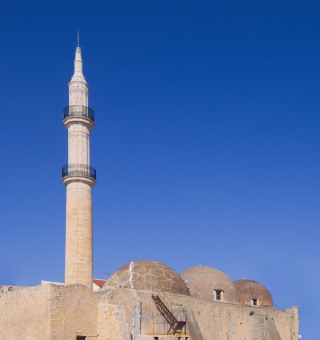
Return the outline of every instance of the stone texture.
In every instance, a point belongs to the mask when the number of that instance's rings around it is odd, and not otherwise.
[[[67,188],[66,217],[66,245],[65,284],[74,284],[79,283],[91,288],[92,286],[92,209],[91,188],[89,184],[78,182],[73,182],[68,184]]]
[[[187,269],[180,273],[180,276],[184,281],[189,289],[191,296],[201,299],[211,301],[215,300],[215,290],[223,290],[221,301],[226,302],[237,303],[238,301],[237,293],[233,282],[227,275],[220,271],[214,268],[205,266],[196,266]]]
[[[97,329],[99,332],[99,339],[108,340],[126,340],[131,339],[127,322],[125,314],[125,310],[123,306],[119,305],[112,305],[107,303],[102,299],[101,299],[98,306],[98,320]]]
[[[146,290],[158,292],[169,292],[179,294],[184,294],[189,295],[188,288],[181,278],[170,268],[164,264],[159,262],[147,260],[137,261],[128,263],[115,272],[106,282],[103,289],[108,289],[108,287],[118,287],[129,288],[139,290]]]
[[[86,165],[90,165],[90,145],[89,128],[87,124],[79,124],[77,120],[73,119],[74,122],[72,124],[68,124],[68,164],[72,164],[79,165],[77,164]]]
[[[59,340],[63,339],[68,340],[74,340],[77,335],[89,336],[87,339],[96,339],[98,334],[97,331],[98,307],[98,300],[96,295],[92,291],[92,290],[82,285],[63,286],[51,285],[50,300],[50,340]]]
[[[1,340],[23,340],[27,339],[38,340],[50,340],[50,294],[51,288],[49,284],[45,286],[41,286],[26,288],[6,287],[2,287],[0,295],[0,330]]]
[[[229,340],[233,339],[234,323],[236,331],[236,340],[243,336],[247,340],[277,340],[279,336],[281,340],[289,340],[296,339],[298,335],[298,319],[296,307],[286,310],[277,310],[273,308],[267,307],[254,308],[250,306],[197,299],[183,294],[160,293],[160,296],[172,310],[173,314],[179,319],[179,314],[181,317],[181,311],[187,311],[187,332],[186,336],[193,340]],[[152,292],[121,288],[116,288],[98,293],[106,304],[116,304],[123,306],[127,324],[130,332],[134,307],[137,303],[141,303],[141,310],[142,314],[141,323],[141,335],[146,335],[163,336],[170,329],[158,311],[151,297]],[[188,313],[188,310],[192,310],[192,314]],[[202,337],[198,337],[199,331]]]
[[[85,175],[80,177],[70,176],[65,177],[63,181],[66,186],[66,245],[65,268],[65,282],[67,285],[78,284],[82,284],[92,289],[92,204],[92,187],[95,183],[92,179]],[[88,119],[81,117],[76,116],[69,117],[64,120],[65,127],[68,128],[68,164],[88,168],[90,165],[90,140],[89,133],[93,126],[92,122]],[[88,85],[82,71],[82,66],[81,49],[77,47],[75,56],[74,73],[69,84],[69,105],[79,107],[88,107]]]
[[[157,309],[152,299],[152,291],[121,288],[106,290],[95,293],[83,285],[61,286],[50,284],[41,286],[9,290],[3,286],[0,295],[0,328],[1,340],[75,340],[77,334],[86,336],[88,340],[131,340],[132,326],[132,319],[135,306],[140,305],[141,318],[137,328],[136,335],[150,336],[154,335],[167,340],[166,334],[169,328],[164,319]],[[260,307],[256,308],[249,306],[197,299],[183,294],[159,293],[161,298],[169,307],[178,320],[187,319],[186,337],[190,340],[231,340],[236,330],[236,340],[243,336],[247,340],[288,340],[297,339],[298,333],[298,311],[296,307],[286,310],[278,310],[268,307]]]
[[[243,279],[235,281],[234,282],[239,299],[240,303],[246,305],[252,305],[252,300],[257,298],[257,306],[266,306],[273,307],[273,300],[271,295],[267,289],[262,285],[256,281]]]

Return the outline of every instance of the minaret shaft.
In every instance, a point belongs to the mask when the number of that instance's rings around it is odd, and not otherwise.
[[[78,105],[87,107],[88,105],[88,86],[86,82],[85,83],[85,79],[79,76],[73,76],[72,79],[69,84],[69,106]]]
[[[65,285],[78,284],[82,284],[92,289],[92,214],[92,207],[91,186],[85,183],[77,182],[67,184],[66,195],[66,250],[65,273]]]
[[[69,107],[65,109],[64,116],[64,124],[68,130],[68,164],[63,171],[63,181],[66,186],[66,247],[65,270],[65,285],[78,284],[82,284],[92,289],[92,265],[93,261],[92,256],[92,188],[95,183],[95,172],[90,166],[90,132],[93,127],[93,111],[88,108],[88,85],[82,72],[82,66],[81,49],[77,46],[74,67],[74,73],[69,84]]]
[[[90,164],[90,142],[89,129],[85,126],[81,124],[71,124],[68,129],[68,164],[81,164],[89,166]]]

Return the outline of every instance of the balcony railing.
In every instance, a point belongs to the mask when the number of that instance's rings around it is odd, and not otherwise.
[[[94,121],[94,112],[91,108],[84,106],[77,105],[73,105],[71,106],[67,106],[63,111],[63,119],[71,117],[77,117],[90,119],[93,123]]]
[[[94,180],[96,180],[96,169],[90,166],[82,164],[68,164],[62,167],[62,178],[69,176],[76,177],[83,177],[90,178]]]

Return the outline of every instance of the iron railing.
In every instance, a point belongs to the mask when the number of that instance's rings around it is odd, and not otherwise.
[[[94,121],[94,111],[90,108],[85,106],[77,105],[73,105],[71,106],[67,106],[63,111],[63,119],[65,119],[71,117],[77,117],[90,119],[93,123]]]
[[[62,167],[62,178],[69,176],[78,177],[85,177],[90,178],[94,180],[96,180],[96,169],[90,166],[83,164],[68,164]]]

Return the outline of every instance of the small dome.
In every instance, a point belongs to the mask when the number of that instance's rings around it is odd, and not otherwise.
[[[114,288],[118,287],[125,288],[129,288],[139,290],[146,290],[160,292],[167,292],[177,294],[181,294],[190,295],[187,287],[183,280],[179,276],[179,275],[170,268],[164,264],[159,262],[146,260],[137,261],[131,262],[123,266],[115,272],[113,274],[106,282],[103,287],[103,289]]]
[[[235,281],[234,282],[237,291],[240,303],[244,305],[259,306],[266,306],[273,307],[273,300],[271,295],[267,289],[262,285],[256,281],[250,280],[243,279]]]
[[[214,268],[205,266],[196,266],[187,269],[181,272],[180,276],[184,281],[189,289],[191,296],[202,299],[211,301],[215,300],[233,303],[237,303],[238,302],[236,290],[233,282],[227,275],[220,271]]]

